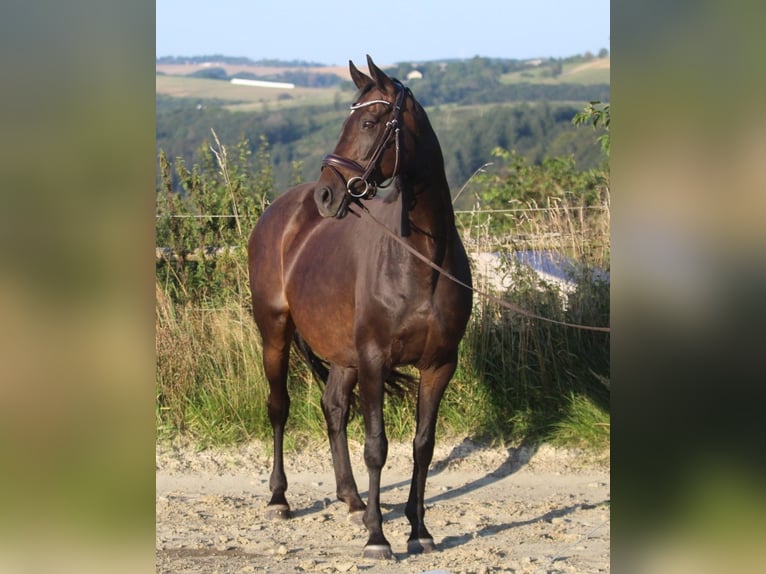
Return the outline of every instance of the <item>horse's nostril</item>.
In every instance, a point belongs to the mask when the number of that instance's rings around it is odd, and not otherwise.
[[[317,186],[314,191],[313,198],[319,213],[323,217],[328,217],[335,216],[337,211],[337,206],[333,207],[333,201],[335,200],[333,191],[331,186]]]

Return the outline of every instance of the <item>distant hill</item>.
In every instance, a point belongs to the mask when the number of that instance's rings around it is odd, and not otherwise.
[[[577,56],[565,59],[533,59],[529,60],[497,59],[476,57],[468,60],[444,60],[425,62],[406,62],[383,67],[388,73],[403,80],[417,90],[419,101],[426,106],[451,103],[469,105],[515,101],[609,101],[610,58]],[[237,97],[231,98],[232,91],[225,82],[237,78],[291,83],[303,88],[325,89],[334,87],[353,88],[347,66],[329,66],[296,60],[288,62],[219,56],[167,57],[157,59],[157,93],[178,97],[231,100],[235,99],[242,103],[253,101],[263,102],[274,98],[240,90]],[[215,84],[201,83],[192,79],[218,80]],[[177,79],[162,79],[166,75]]]
[[[584,84],[610,84],[610,57],[574,56],[566,59],[494,59],[477,57],[469,60],[446,59],[431,61],[410,61],[381,66],[384,70],[405,81],[412,72],[417,72],[414,77],[420,77],[418,73],[455,70],[457,74],[465,75],[463,70],[476,69],[478,65],[487,68],[484,79],[491,78],[502,84],[527,83],[557,84],[561,83]],[[156,58],[156,70],[158,74],[181,76],[198,75],[212,68],[223,69],[228,77],[242,74],[283,79],[286,73],[329,74],[350,82],[348,66],[328,66],[320,63],[301,60],[289,60],[261,59],[256,61],[245,57],[234,57],[218,55],[189,57],[169,56]],[[366,70],[366,66],[360,65],[362,71]]]
[[[598,166],[603,158],[592,130],[575,128],[570,120],[591,100],[610,101],[610,61],[608,57],[578,56],[572,58],[520,60],[480,58],[401,63],[382,68],[411,87],[418,101],[426,107],[442,145],[450,186],[462,186],[475,170],[490,160],[493,148],[514,149],[535,164],[550,156],[573,155],[580,170]],[[156,103],[157,146],[171,157],[184,157],[189,164],[199,160],[198,151],[214,129],[228,146],[246,137],[254,152],[262,136],[268,140],[279,187],[285,187],[295,174],[294,163],[299,162],[302,179],[316,177],[323,155],[332,148],[355,92],[347,66],[322,66],[307,62],[254,61],[244,58],[210,56],[190,58],[157,58]],[[295,83],[295,89],[233,85],[229,80],[235,77]]]
[[[245,57],[237,57],[218,55],[206,55],[204,56],[164,56],[156,59],[156,65],[169,65],[182,64],[187,65],[206,64],[213,63],[217,65],[221,64],[232,65],[245,65],[275,67],[324,67],[325,65],[320,63],[301,60],[262,59],[255,61]]]

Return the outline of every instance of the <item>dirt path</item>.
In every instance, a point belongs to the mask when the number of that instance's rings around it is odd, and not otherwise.
[[[428,572],[469,573],[506,572],[535,574],[610,572],[610,484],[608,461],[544,446],[538,450],[482,447],[466,440],[461,443],[438,444],[427,484],[426,521],[439,549],[436,553],[410,556],[405,552],[409,526],[403,513],[411,471],[411,446],[392,443],[383,476],[382,492],[384,528],[397,559],[380,563],[361,558],[366,532],[346,519],[346,506],[335,500],[335,487],[328,446],[322,446],[287,455],[288,495],[295,517],[287,522],[268,522],[262,517],[268,494],[270,460],[267,448],[255,442],[235,449],[195,452],[187,446],[159,446],[157,453],[156,496],[156,555],[158,573],[339,572]],[[362,495],[366,497],[366,477],[361,445],[351,445],[354,469]]]

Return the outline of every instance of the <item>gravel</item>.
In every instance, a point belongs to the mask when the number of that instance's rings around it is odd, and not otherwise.
[[[608,456],[550,447],[492,447],[467,440],[438,442],[427,483],[426,522],[437,544],[437,553],[407,555],[408,524],[404,512],[412,466],[410,444],[390,443],[388,460],[383,472],[381,500],[385,532],[396,558],[390,561],[373,561],[361,557],[367,531],[347,520],[347,507],[335,499],[335,485],[328,445],[314,445],[286,455],[287,494],[294,516],[290,521],[268,521],[262,516],[269,496],[270,448],[258,441],[232,448],[199,450],[182,441],[158,445],[156,457],[156,572],[175,573],[320,572],[395,572],[443,574],[506,572],[530,574],[610,572],[610,481]],[[367,478],[360,444],[350,444],[352,463],[362,496],[366,497]]]

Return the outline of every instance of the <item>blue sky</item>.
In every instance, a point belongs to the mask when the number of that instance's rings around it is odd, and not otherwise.
[[[156,0],[156,56],[186,56],[216,54],[248,57],[254,60],[265,58],[312,61],[330,65],[345,65],[350,59],[363,64],[367,52],[381,65],[411,60],[419,61],[480,56],[504,58],[565,57],[590,51],[595,54],[602,48],[610,48],[610,0],[444,0],[431,2],[410,0]]]

